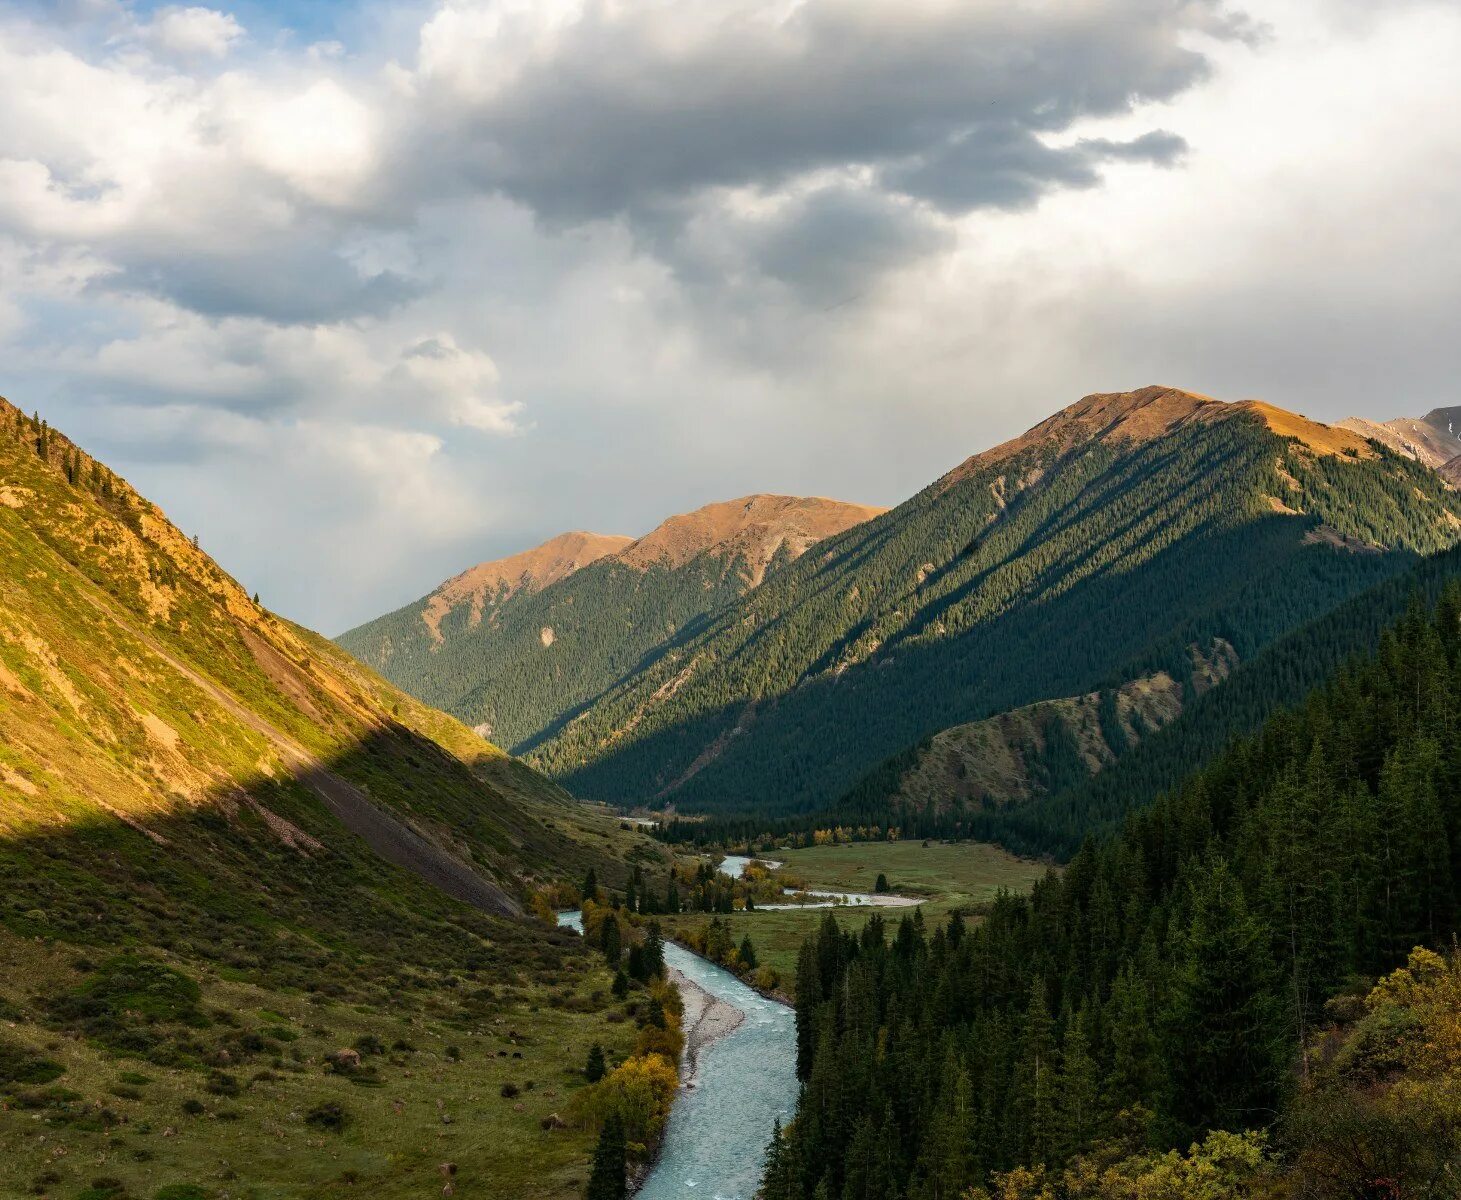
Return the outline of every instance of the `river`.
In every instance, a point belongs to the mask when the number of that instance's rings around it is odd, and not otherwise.
[[[638,1200],[683,1200],[689,1196],[709,1200],[751,1200],[760,1181],[761,1170],[775,1119],[785,1123],[793,1114],[798,1091],[795,1069],[795,1015],[791,1008],[762,996],[727,972],[674,943],[665,944],[665,962],[712,995],[745,1013],[739,1027],[701,1051],[695,1088],[679,1090],[672,1108],[660,1157],[638,1194]],[[560,924],[581,928],[578,912],[559,914]]]
[[[637,1194],[638,1200],[753,1200],[775,1120],[786,1123],[793,1115],[799,1087],[795,1074],[796,1038],[795,1014],[791,1008],[760,995],[727,971],[675,943],[665,943],[665,961],[711,995],[738,1009],[745,1017],[735,1029],[701,1051],[694,1088],[682,1088],[675,1098],[657,1164]],[[804,904],[766,905],[760,909],[915,905],[921,901],[899,896],[809,891],[818,900]],[[722,860],[719,870],[738,879],[751,859],[732,854]],[[558,923],[581,930],[579,912],[560,913]]]
[[[912,907],[922,903],[920,899],[890,894],[867,894],[807,889],[799,895],[816,898],[808,901],[757,905],[757,911],[772,911],[798,909],[821,909],[839,907]],[[727,855],[721,861],[719,871],[737,880],[752,861],[759,861],[773,868],[782,867],[784,863],[765,859],[753,859],[740,855]],[[799,894],[788,889],[782,889],[787,896]]]

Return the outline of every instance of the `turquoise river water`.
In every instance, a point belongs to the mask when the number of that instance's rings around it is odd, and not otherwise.
[[[775,1119],[785,1123],[793,1113],[798,1090],[795,1072],[795,1013],[788,1006],[766,999],[724,970],[676,944],[665,945],[665,961],[707,992],[744,1012],[744,1020],[733,1032],[701,1051],[695,1088],[679,1090],[672,1108],[661,1153],[656,1166],[637,1195],[638,1200],[753,1200]],[[578,912],[560,913],[559,924],[580,928]]]

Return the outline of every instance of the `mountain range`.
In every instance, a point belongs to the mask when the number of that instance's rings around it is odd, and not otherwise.
[[[730,537],[693,540],[693,553],[649,558],[609,539],[586,540],[593,561],[511,586],[500,563],[474,569],[416,604],[344,636],[341,643],[398,684],[500,738],[578,794],[622,805],[645,803],[691,812],[801,813],[834,804],[881,764],[934,738],[943,762],[965,760],[965,787],[1002,804],[1111,760],[1282,634],[1455,541],[1461,528],[1448,409],[1414,421],[1319,423],[1260,401],[1226,403],[1176,388],[1089,395],[1009,442],[971,457],[890,512],[816,501],[829,519],[807,531],[799,547],[750,556]],[[551,544],[529,556],[558,564],[574,557]],[[463,584],[478,572],[493,582],[485,599]]]
[[[879,509],[831,500],[757,494],[672,516],[640,539],[579,532],[563,534],[528,552],[474,566],[414,603],[342,635],[339,644],[401,686],[518,751],[529,749],[574,714],[698,629],[708,617],[757,587],[768,574],[798,558],[816,543],[879,514]]]

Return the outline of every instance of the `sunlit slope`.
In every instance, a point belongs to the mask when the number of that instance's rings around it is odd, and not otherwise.
[[[323,768],[482,876],[509,909],[525,879],[615,857],[606,850],[613,825],[455,722],[401,694],[325,640],[272,616],[131,487],[51,430],[41,433],[8,404],[0,413],[0,559],[5,599],[0,608],[0,772],[0,821],[12,833],[101,819],[123,820],[141,828],[202,806],[220,806],[284,832],[283,816],[265,810],[255,793],[259,784],[282,785]]]
[[[573,720],[532,758],[583,796],[674,803],[684,810],[786,812],[832,804],[878,763],[945,728],[1046,699],[1075,696],[1165,671],[1188,691],[1197,670],[1191,650],[1223,639],[1241,662],[1278,635],[1458,538],[1461,504],[1434,471],[1358,436],[1255,401],[1229,405],[1175,389],[1156,387],[1090,396],[1010,442],[974,457],[901,506],[818,546]]]

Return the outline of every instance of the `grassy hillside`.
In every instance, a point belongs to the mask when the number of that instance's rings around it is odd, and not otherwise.
[[[538,744],[605,693],[702,629],[708,618],[824,538],[874,516],[879,510],[827,499],[755,495],[674,516],[638,541],[571,533],[511,559],[481,564],[412,604],[341,635],[339,644],[401,687],[519,752]]]
[[[582,795],[618,802],[669,801],[690,812],[803,811],[831,804],[876,764],[943,729],[1049,698],[1084,694],[1164,671],[1187,692],[1201,671],[1190,651],[1222,638],[1243,661],[1283,633],[1457,539],[1461,502],[1427,468],[1355,436],[1258,404],[1224,404],[1166,388],[1090,397],[1012,442],[974,458],[903,505],[818,547],[593,705],[531,757]]]
[[[332,1196],[352,1174],[376,1197],[440,1190],[439,1164],[457,1161],[462,1179],[511,1181],[514,1195],[569,1196],[589,1157],[587,1132],[540,1128],[588,1041],[627,1046],[604,974],[571,938],[514,917],[535,885],[594,869],[606,880],[626,879],[632,860],[652,870],[661,852],[451,720],[407,698],[324,640],[266,613],[151,504],[60,435],[0,403],[0,954],[14,967],[0,983],[0,1194],[80,1195],[96,1178],[121,1185],[96,1195],[151,1197],[165,1185],[197,1184],[208,1196]],[[516,1105],[496,1098],[504,1081],[548,1088]],[[362,1045],[360,1064],[330,1057]]]

